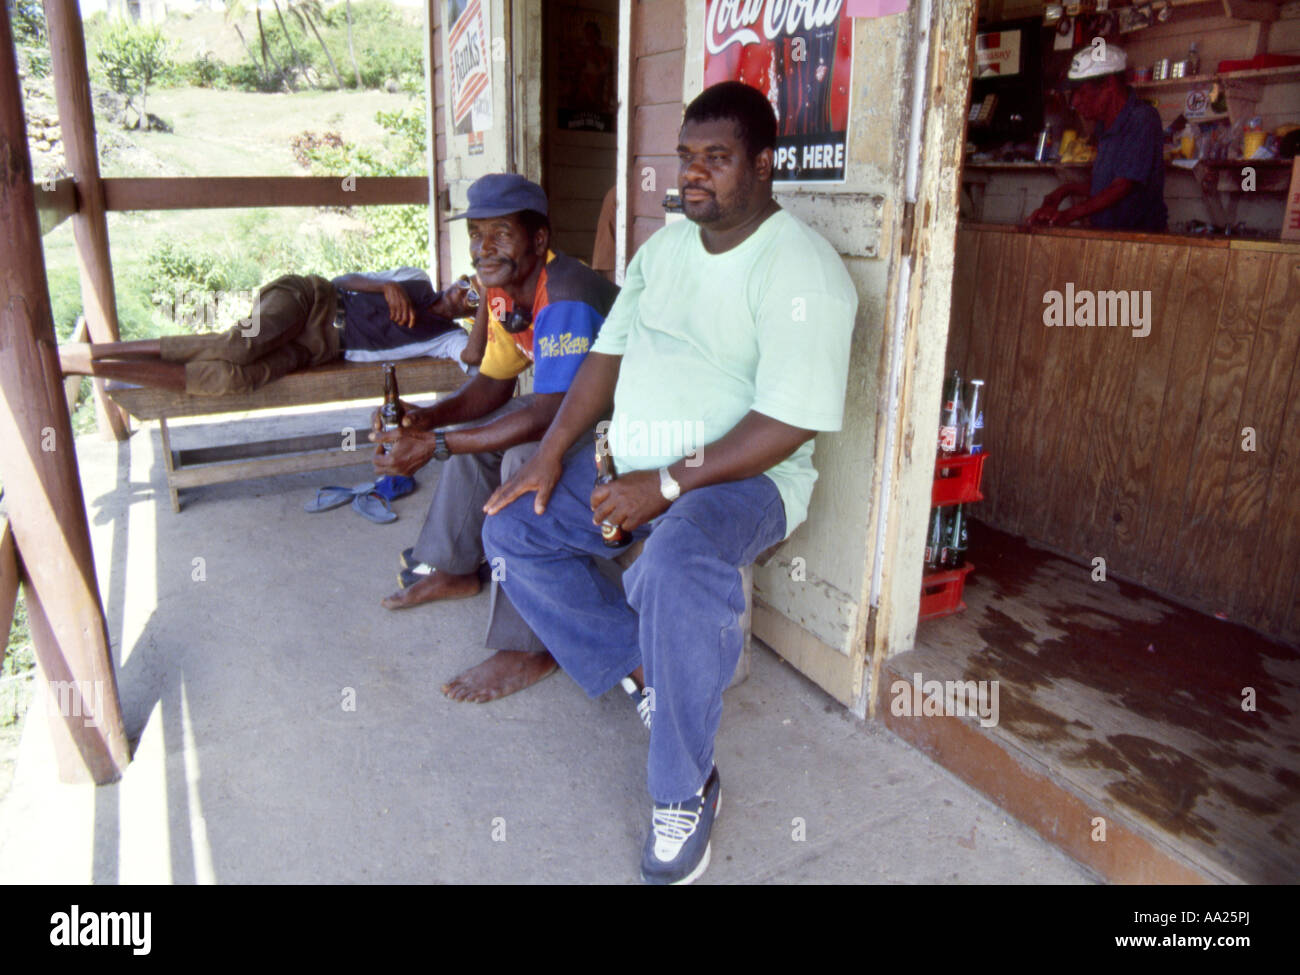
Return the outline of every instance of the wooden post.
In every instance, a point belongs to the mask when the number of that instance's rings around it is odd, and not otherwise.
[[[3,664],[7,651],[7,643],[15,613],[19,582],[19,577],[16,550],[10,525],[6,517],[0,514],[0,665]]]
[[[76,0],[44,0],[61,130],[67,162],[77,185],[79,207],[73,222],[84,308],[92,342],[112,342],[120,340],[103,191],[98,164],[97,147],[81,16]],[[95,379],[96,407],[100,432],[122,441],[130,434],[125,414],[107,399],[103,391],[103,380]]]
[[[0,3],[0,470],[10,522],[23,568],[27,608],[40,670],[46,681],[41,685],[63,706],[50,709],[60,775],[66,782],[93,779],[97,784],[116,780],[129,760],[108,636],[97,584],[71,426],[62,387],[46,279],[15,54],[7,6]]]

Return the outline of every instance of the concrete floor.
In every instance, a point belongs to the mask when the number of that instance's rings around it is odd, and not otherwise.
[[[415,541],[437,472],[425,470],[418,492],[396,503],[399,522],[371,525],[346,508],[309,515],[301,507],[319,485],[368,481],[368,465],[191,490],[179,516],[167,504],[156,424],[121,445],[83,437],[78,448],[99,573],[134,759],[120,783],[99,788],[58,783],[43,720],[28,721],[11,790],[0,802],[0,883],[54,883],[637,882],[640,848],[649,819],[644,780],[646,735],[621,690],[591,702],[562,674],[494,705],[459,705],[441,697],[440,683],[480,659],[488,596],[390,614],[377,601],[395,587],[398,552]],[[714,833],[712,864],[702,883],[1093,883],[1096,877],[880,725],[861,723],[766,648],[757,647],[749,680],[728,692],[717,749],[726,802]],[[249,440],[365,425],[369,408],[240,421],[231,438]],[[211,441],[200,429],[177,427],[172,444],[181,448]],[[351,689],[356,710],[342,706]]]

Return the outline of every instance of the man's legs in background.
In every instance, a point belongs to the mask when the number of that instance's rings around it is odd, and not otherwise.
[[[59,348],[61,367],[65,374],[90,375],[199,395],[215,395],[250,391],[291,371],[338,357],[339,341],[335,327],[335,291],[328,281],[315,276],[285,275],[259,289],[248,317],[222,333],[168,336],[153,340],[93,344],[71,343]]]
[[[421,532],[413,548],[414,561],[431,569],[424,578],[390,595],[381,603],[387,609],[403,609],[438,600],[471,597],[482,588],[478,570],[483,561],[482,528],[485,517],[482,508],[493,491],[502,483],[501,466],[506,451],[490,451],[476,454],[458,454],[441,463],[438,480]],[[498,409],[463,427],[484,425],[523,407],[527,400],[516,396]]]
[[[485,645],[496,652],[486,660],[460,674],[441,688],[444,694],[455,700],[483,703],[514,693],[538,682],[556,670],[556,662],[513,605],[500,583],[510,571],[504,559],[491,559],[488,564],[492,582],[492,599],[489,624]],[[534,455],[539,445],[534,442],[516,446],[505,452],[499,471],[499,483],[507,480]],[[566,456],[566,460],[590,453],[584,438],[580,438]]]

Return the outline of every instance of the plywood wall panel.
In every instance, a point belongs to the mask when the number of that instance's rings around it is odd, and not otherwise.
[[[1081,483],[1078,525],[1074,547],[1090,562],[1099,556],[1109,563],[1115,559],[1109,544],[1113,537],[1122,458],[1127,451],[1126,435],[1128,403],[1131,398],[1136,355],[1144,338],[1133,338],[1132,322],[1137,320],[1133,302],[1143,302],[1143,292],[1149,292],[1149,276],[1156,249],[1131,241],[1119,244],[1109,282],[1080,282],[1080,286],[1090,287],[1099,292],[1112,291],[1127,294],[1130,304],[1119,325],[1109,323],[1112,315],[1125,310],[1122,301],[1107,305],[1107,327],[1099,325],[1085,331],[1097,364],[1092,392],[1085,414],[1090,448]],[[1102,314],[1099,299],[1097,313]]]
[[[1153,469],[1153,484],[1159,486],[1149,502],[1148,521],[1143,546],[1145,555],[1141,581],[1158,589],[1168,589],[1172,584],[1170,567],[1173,559],[1180,557],[1180,534],[1185,505],[1186,486],[1194,468],[1193,460],[1202,399],[1222,297],[1223,281],[1228,269],[1228,251],[1192,248],[1189,253],[1183,316],[1179,326],[1179,336],[1169,371],[1161,420],[1162,434]]]
[[[1162,433],[1161,415],[1165,405],[1168,376],[1184,310],[1188,254],[1183,246],[1150,245],[1150,259],[1146,265],[1144,286],[1152,291],[1150,333],[1142,338],[1129,338],[1135,345],[1133,381],[1127,409],[1128,421],[1125,433],[1125,448],[1120,455],[1110,536],[1103,543],[1116,565],[1134,565],[1139,559],[1150,504],[1157,487],[1153,483],[1155,458]]]
[[[1012,237],[1003,244],[1000,264],[993,265],[993,275],[997,280],[997,287],[984,310],[989,327],[983,331],[990,337],[984,373],[990,389],[1001,390],[1000,395],[990,397],[984,413],[984,423],[990,450],[996,454],[990,461],[1004,471],[1013,469],[1001,454],[1008,445],[1009,431],[1015,420],[1011,412],[1011,400],[1008,394],[1021,328],[1017,315],[1024,275],[1024,265],[1030,252],[1027,238]],[[995,511],[1001,499],[1001,488],[1007,481],[994,479],[984,488],[984,511]]]
[[[1279,412],[1278,433],[1271,437],[1260,433],[1260,448],[1272,446],[1260,529],[1251,550],[1251,576],[1261,628],[1289,633],[1291,641],[1300,641],[1300,618],[1293,615],[1296,597],[1300,592],[1300,561],[1294,554],[1300,551],[1300,356],[1292,349],[1290,357],[1278,354],[1274,364],[1286,379],[1270,378],[1270,398]],[[1279,315],[1282,334],[1293,337],[1300,332],[1300,257],[1277,254],[1269,289],[1260,317],[1261,329],[1272,329]],[[1237,610],[1243,617],[1252,610]]]
[[[1019,331],[1011,382],[1001,382],[1002,395],[1009,407],[1008,422],[1003,425],[1001,459],[1004,469],[1021,472],[1019,476],[1002,479],[999,483],[998,517],[1001,523],[1015,525],[1017,533],[1023,533],[1024,518],[1039,504],[1034,488],[1038,480],[1031,471],[1034,455],[1034,442],[1040,438],[1038,430],[1041,423],[1059,422],[1059,418],[1038,416],[1041,394],[1041,366],[1049,342],[1062,340],[1061,330],[1046,328],[1042,323],[1043,295],[1053,289],[1058,273],[1059,247],[1028,246],[1020,278],[1004,299],[1009,323]]]
[[[945,375],[950,375],[954,368],[959,369],[964,379],[983,378],[969,375],[966,370],[966,361],[971,334],[971,319],[976,292],[975,275],[959,275],[954,278],[951,316],[945,360]],[[978,261],[978,253],[982,235],[959,229],[956,240],[955,266],[975,267]]]
[[[975,517],[1088,563],[1096,554],[1106,558],[1109,576],[1133,580],[1209,613],[1220,612],[1272,636],[1300,643],[1300,284],[1300,253],[1274,245],[1228,244],[1163,237],[1019,234],[1008,228],[964,228],[959,234],[948,366],[987,380],[985,502],[971,512]],[[1151,291],[1151,334],[1134,338],[1130,327],[1045,328],[1042,295],[1072,281],[1077,289]],[[1242,450],[1242,429],[1255,429],[1256,451]]]
[[[1035,315],[1028,320],[1026,327],[1042,328],[1045,340],[1043,356],[1039,365],[1040,376],[1038,417],[1040,428],[1032,439],[1032,467],[1027,475],[1038,488],[1034,502],[1025,509],[1020,522],[1022,535],[1044,539],[1051,517],[1049,486],[1054,482],[1067,439],[1053,432],[1069,422],[1068,408],[1078,352],[1071,334],[1054,334],[1061,330],[1042,325],[1043,305]],[[1076,276],[1083,263],[1085,241],[1075,238],[1052,238],[1049,245],[1055,253],[1052,287],[1059,291]],[[981,517],[977,508],[974,516]]]
[[[1202,594],[1202,598],[1221,604],[1223,598],[1212,585],[1217,575],[1213,567],[1220,555],[1223,534],[1233,522],[1237,499],[1226,494],[1229,469],[1235,453],[1240,450],[1238,432],[1254,337],[1257,330],[1271,256],[1266,253],[1253,251],[1232,251],[1223,290],[1224,295],[1200,406],[1200,419],[1193,454],[1196,466],[1188,480],[1183,516],[1178,527],[1178,557],[1170,561],[1170,585],[1178,590]]]
[[[1068,343],[1070,364],[1065,381],[1065,389],[1059,421],[1052,431],[1043,431],[1044,435],[1059,436],[1059,431],[1069,431],[1061,440],[1052,481],[1044,486],[1047,515],[1044,538],[1053,546],[1070,552],[1074,543],[1074,531],[1080,520],[1082,482],[1091,446],[1092,425],[1089,414],[1101,346],[1096,329],[1069,327],[1052,328],[1060,336],[1053,341]],[[1082,288],[1084,282],[1110,282],[1117,254],[1106,242],[1090,239],[1085,242],[1082,263],[1060,283],[1063,290],[1070,283]],[[1040,313],[1036,326],[1043,327]]]
[[[1242,405],[1230,453],[1231,460],[1225,484],[1220,530],[1206,590],[1234,596],[1225,608],[1234,617],[1259,602],[1259,593],[1235,591],[1233,580],[1240,566],[1252,564],[1259,543],[1270,476],[1283,437],[1287,395],[1300,342],[1300,257],[1274,253],[1268,256],[1266,280],[1251,349],[1251,362],[1244,386]],[[1247,441],[1246,427],[1254,433],[1251,441]],[[1300,510],[1292,512],[1300,519]]]

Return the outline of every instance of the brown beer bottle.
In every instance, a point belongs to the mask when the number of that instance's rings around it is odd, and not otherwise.
[[[610,483],[617,479],[612,458],[605,435],[598,431],[595,435],[597,476],[596,481],[598,485]],[[628,545],[633,537],[619,526],[606,521],[601,523],[600,527],[604,545],[611,548],[619,548]]]
[[[380,410],[380,419],[382,432],[387,432],[400,429],[404,411],[399,396],[395,367],[394,363],[384,363],[383,371],[385,390],[383,403]],[[383,444],[384,454],[391,453],[391,444]]]

